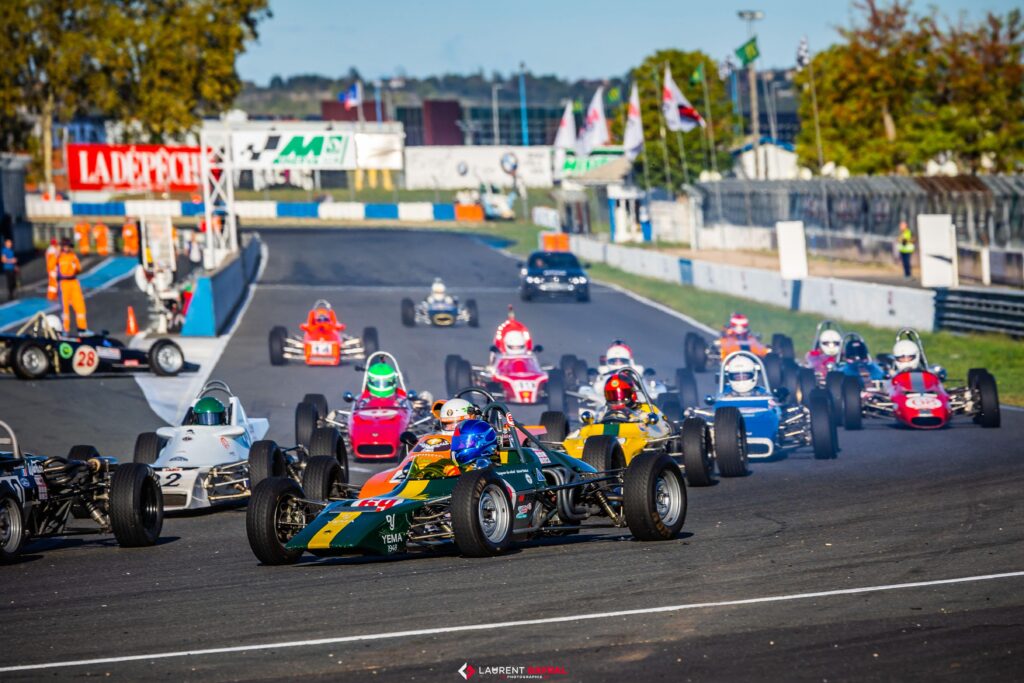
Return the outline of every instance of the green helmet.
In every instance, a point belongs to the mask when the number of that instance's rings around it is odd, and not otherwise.
[[[193,408],[194,420],[195,424],[207,426],[214,426],[226,424],[227,418],[225,406],[221,401],[213,397],[207,396],[199,400]]]
[[[367,387],[372,396],[383,398],[388,398],[395,394],[397,386],[397,375],[394,369],[390,366],[384,363],[375,363],[367,370]]]

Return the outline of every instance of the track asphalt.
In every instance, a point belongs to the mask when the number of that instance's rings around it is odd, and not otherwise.
[[[294,567],[261,567],[248,549],[243,508],[168,518],[157,548],[121,550],[112,539],[93,537],[31,544],[21,563],[0,570],[0,680],[110,676],[112,680],[328,680],[463,681],[458,670],[468,663],[477,673],[470,680],[501,680],[492,667],[559,667],[547,680],[1014,680],[1024,668],[1024,575],[942,584],[932,581],[1024,571],[1024,476],[1021,465],[1024,413],[1004,411],[1002,429],[984,431],[967,420],[940,432],[911,432],[874,420],[858,433],[839,432],[840,457],[820,463],[801,450],[777,462],[752,464],[752,475],[689,491],[689,515],[679,540],[640,544],[621,532],[604,530],[524,544],[502,558],[470,559],[448,554],[391,559],[306,560]],[[396,354],[411,389],[443,392],[443,357],[450,352],[483,361],[495,326],[512,303],[552,364],[565,352],[595,358],[617,336],[629,341],[641,362],[668,375],[681,362],[686,323],[607,288],[595,287],[591,304],[518,302],[515,262],[468,236],[447,233],[336,231],[264,230],[270,258],[254,298],[211,376],[228,382],[252,416],[270,416],[272,439],[291,445],[294,404],[307,392],[324,392],[333,403],[361,380],[353,368],[270,367],[266,333],[277,323],[294,330],[316,298],[328,298],[352,331],[376,325],[383,348]],[[72,443],[93,443],[104,453],[129,456],[135,434],[160,425],[131,378],[0,381],[5,419],[13,423],[29,451],[64,453]],[[399,299],[422,296],[437,273],[460,295],[478,299],[482,320],[480,329],[406,329],[400,326]],[[129,290],[98,293],[89,314],[103,302],[121,318]],[[114,661],[15,671],[3,667],[108,658]],[[381,466],[359,464],[358,481]],[[528,422],[541,412],[530,407],[516,413]],[[218,648],[233,651],[187,655],[189,651]],[[888,589],[843,593],[861,587]]]

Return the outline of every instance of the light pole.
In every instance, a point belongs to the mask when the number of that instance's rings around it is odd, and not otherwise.
[[[750,93],[750,111],[755,167],[755,178],[760,179],[761,175],[760,147],[759,140],[760,134],[755,60],[752,60],[748,66],[748,85]],[[754,37],[753,28],[753,22],[764,19],[764,12],[757,10],[739,10],[738,17],[747,22],[748,41]]]
[[[523,146],[529,146],[529,141],[526,101],[525,78],[525,63],[521,61],[520,66],[519,82],[522,141]]]
[[[504,85],[500,83],[492,83],[492,114],[493,144],[496,145],[500,145],[500,127],[499,118],[498,99],[497,94],[499,90],[503,89]]]

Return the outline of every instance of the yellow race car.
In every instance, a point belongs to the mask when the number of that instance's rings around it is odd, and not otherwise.
[[[581,415],[581,426],[570,433],[565,415],[554,410],[542,414],[541,423],[544,433],[540,440],[559,445],[567,453],[602,471],[626,468],[637,455],[646,452],[665,453],[683,464],[687,480],[691,486],[711,485],[714,468],[709,428],[701,417],[686,418],[682,423],[675,423],[660,410],[651,398],[641,377],[632,368],[625,368],[608,380],[608,384],[621,383],[634,395],[627,408],[609,400],[596,412],[584,411]]]

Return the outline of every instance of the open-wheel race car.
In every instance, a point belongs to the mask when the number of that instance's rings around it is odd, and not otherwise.
[[[997,428],[1002,424],[997,385],[994,376],[983,368],[969,369],[965,385],[949,388],[945,387],[946,371],[939,365],[929,365],[920,336],[914,329],[903,328],[897,334],[892,356],[881,356],[889,378],[876,381],[869,376],[857,378],[860,392],[844,392],[843,414],[848,429],[859,429],[861,416],[895,419],[902,426],[918,429],[936,429],[944,427],[957,415],[970,416],[974,422],[984,428]]]
[[[20,379],[38,379],[51,374],[71,374],[82,376],[115,372],[149,371],[158,376],[171,376],[197,367],[186,362],[181,348],[171,339],[157,339],[146,349],[129,348],[105,331],[97,333],[87,332],[78,336],[71,336],[65,333],[59,318],[52,314],[37,313],[12,334],[0,332],[0,372],[12,372]]]
[[[708,343],[703,336],[694,332],[687,333],[684,339],[684,356],[687,368],[696,373],[717,369],[726,358],[736,352],[746,352],[761,358],[769,380],[775,386],[782,386],[784,382],[783,372],[787,365],[795,368],[795,353],[792,339],[786,335],[777,333],[772,335],[771,345],[763,343],[760,336],[750,331],[749,321],[745,315],[733,314],[719,336]]]
[[[474,299],[468,299],[463,305],[456,296],[450,295],[441,279],[437,278],[432,285],[430,294],[418,303],[409,298],[403,298],[401,302],[401,317],[403,326],[410,327],[421,325],[440,327],[450,327],[460,323],[473,327],[479,327],[479,319],[477,303]]]
[[[346,391],[342,400],[353,405],[350,410],[331,409],[324,394],[306,394],[295,410],[295,432],[297,443],[310,444],[316,430],[326,427],[337,428],[348,443],[348,449],[356,459],[385,460],[400,457],[403,446],[403,433],[418,435],[429,429],[434,418],[431,412],[433,399],[429,392],[418,393],[408,389],[397,361],[390,353],[378,351],[368,357],[365,366],[356,366],[364,372],[361,389],[358,395]]]
[[[806,402],[801,404],[786,404],[786,388],[773,388],[760,358],[751,352],[737,351],[725,358],[720,369],[717,395],[705,397],[706,407],[687,409],[687,416],[702,416],[709,424],[713,446],[721,465],[722,451],[744,450],[743,459],[766,459],[804,447],[811,447],[815,459],[833,459],[837,457],[838,443],[831,399],[825,389],[817,388],[810,392]]]
[[[292,360],[300,360],[310,366],[336,366],[347,360],[363,360],[379,349],[378,333],[376,327],[365,327],[361,338],[344,333],[347,326],[338,320],[336,312],[326,300],[321,299],[316,301],[308,313],[306,321],[300,325],[302,336],[291,336],[285,326],[276,326],[271,329],[268,340],[271,365],[283,365]]]
[[[679,467],[666,454],[643,454],[625,468],[615,467],[617,443],[581,461],[543,443],[513,417],[504,403],[494,402],[483,409],[483,419],[462,421],[452,439],[450,450],[438,453],[413,453],[396,470],[396,484],[386,493],[365,497],[353,487],[333,486],[332,491],[348,497],[322,500],[289,478],[268,478],[257,487],[247,510],[247,537],[255,556],[266,565],[294,564],[306,551],[319,557],[357,554],[392,555],[454,544],[466,557],[500,555],[516,542],[543,535],[562,535],[593,527],[628,528],[639,541],[660,541],[674,539],[684,524],[687,504],[685,483]]]
[[[192,510],[235,503],[246,500],[257,482],[269,476],[290,476],[301,481],[317,456],[328,457],[336,462],[347,478],[347,461],[343,443],[336,428],[316,429],[306,444],[283,449],[275,441],[264,439],[270,426],[267,419],[247,416],[241,402],[223,381],[209,381],[193,401],[179,426],[165,427],[137,435],[133,461],[152,466],[158,475],[167,511]]]
[[[119,463],[113,458],[100,456],[94,447],[85,445],[73,446],[67,457],[45,457],[22,452],[14,432],[5,422],[0,421],[0,447],[10,447],[0,451],[0,563],[15,561],[26,542],[36,539],[75,535],[112,533],[122,547],[152,546],[159,540],[163,521],[163,506],[158,479],[150,466],[136,463]]]
[[[487,363],[483,365],[474,365],[457,354],[449,354],[445,360],[446,391],[450,395],[467,386],[479,386],[494,394],[503,396],[506,402],[517,404],[535,404],[547,402],[553,410],[566,411],[566,388],[563,374],[560,369],[542,365],[537,355],[544,347],[534,344],[528,328],[516,319],[510,307],[509,317],[498,326]]]

